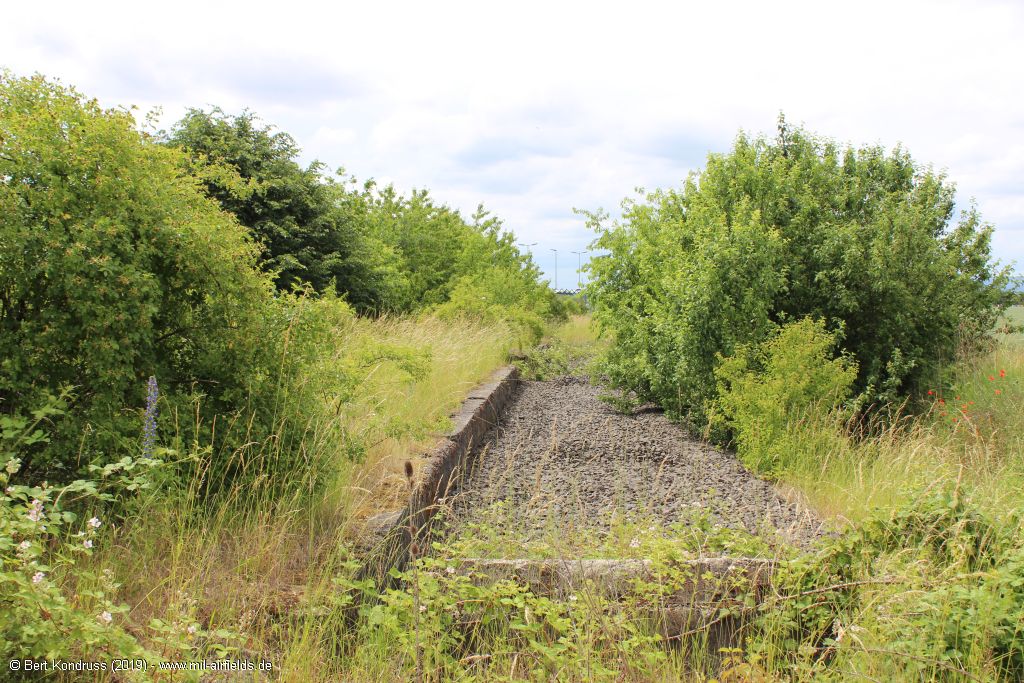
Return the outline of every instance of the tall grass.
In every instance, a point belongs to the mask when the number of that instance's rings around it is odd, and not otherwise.
[[[358,320],[353,335],[418,349],[426,354],[430,367],[424,376],[411,383],[394,364],[378,364],[367,368],[360,392],[346,408],[345,422],[349,432],[355,434],[367,445],[365,460],[350,469],[339,479],[336,499],[348,500],[347,509],[359,516],[402,506],[406,501],[405,461],[412,458],[417,467],[417,456],[425,452],[450,426],[449,418],[471,388],[485,379],[499,366],[505,363],[517,339],[506,325],[444,320],[431,317]]]
[[[177,442],[174,458],[190,461],[191,478],[185,482],[170,480],[154,492],[131,502],[123,528],[110,530],[108,541],[117,552],[95,554],[93,567],[120,585],[118,598],[129,605],[130,628],[142,642],[170,657],[192,640],[188,625],[201,624],[205,633],[220,632],[211,642],[280,663],[277,673],[285,680],[337,680],[339,674],[330,631],[341,625],[321,614],[305,614],[303,605],[323,603],[318,597],[332,590],[331,578],[351,559],[347,550],[358,540],[359,518],[402,501],[395,477],[405,459],[414,460],[445,429],[449,414],[472,388],[507,360],[514,337],[504,325],[423,317],[353,319],[338,331],[339,347],[333,362],[346,364],[346,372],[356,374],[357,388],[345,402],[324,396],[324,412],[305,427],[301,450],[311,463],[334,462],[338,468],[326,489],[315,485],[322,473],[299,468],[285,498],[267,477],[249,477],[245,485],[227,489],[216,501],[206,500],[204,483],[212,475],[210,446]],[[252,434],[245,447],[216,460],[229,466],[271,467],[281,443],[272,436]],[[177,414],[176,421],[195,420],[195,415]],[[315,367],[317,372],[329,371],[330,360]],[[235,429],[245,429],[244,418],[235,418]]]
[[[982,571],[963,558],[938,562],[921,540],[899,538],[864,568],[840,581],[822,564],[780,588],[765,622],[752,631],[743,649],[720,653],[699,633],[667,650],[648,611],[658,591],[635,596],[636,606],[585,591],[550,601],[508,584],[446,588],[452,580],[441,564],[471,555],[674,557],[709,552],[770,553],[753,539],[709,527],[706,522],[656,529],[642,520],[620,520],[608,534],[566,536],[557,528],[516,547],[499,513],[425,560],[421,599],[399,589],[376,608],[377,625],[351,622],[345,606],[356,559],[350,550],[366,516],[405,503],[404,461],[415,460],[447,426],[448,415],[470,389],[506,360],[513,338],[504,327],[422,318],[355,319],[340,333],[347,349],[391,346],[419,363],[419,372],[396,356],[357,355],[359,390],[343,403],[324,398],[332,412],[307,429],[303,447],[333,456],[339,467],[326,491],[314,488],[315,473],[294,473],[302,480],[285,499],[258,478],[213,504],[202,498],[210,453],[202,444],[177,444],[180,453],[198,463],[193,480],[137,498],[123,528],[107,531],[114,553],[97,553],[91,561],[120,585],[118,598],[130,606],[128,626],[142,642],[174,659],[227,646],[234,654],[274,660],[279,680],[407,681],[416,671],[410,648],[395,640],[422,606],[429,680],[443,663],[446,678],[473,680],[552,678],[560,680],[772,680],[781,675],[794,680],[992,680],[999,665],[992,645],[1013,608],[1000,597],[1000,565]],[[1024,508],[1024,341],[1006,334],[992,353],[959,366],[929,395],[912,398],[926,409],[867,439],[849,438],[836,420],[799,424],[800,445],[781,483],[841,528],[855,529],[932,497],[941,490],[970,491],[976,509],[1007,527],[1014,523],[1007,510]],[[834,609],[817,590],[820,583],[847,581],[858,584],[858,597],[826,620],[834,644],[822,646],[823,632],[793,629],[811,610]],[[466,652],[452,659],[441,650],[454,647],[442,615],[469,605],[486,606],[490,619],[457,645]],[[588,319],[580,315],[551,334],[570,356],[598,349]],[[975,603],[990,616],[973,616],[960,654],[946,653],[947,627]],[[254,437],[251,445],[230,456],[239,460],[273,462],[274,440]],[[189,624],[201,624],[203,644],[187,632]],[[816,598],[804,604],[792,598],[805,588]],[[337,420],[348,440],[336,442],[337,426]],[[339,352],[338,363],[353,358]]]
[[[808,441],[800,448],[784,480],[804,494],[821,514],[843,521],[859,521],[880,509],[890,509],[906,502],[907,496],[945,483],[959,482],[974,491],[978,505],[995,515],[1024,507],[1024,340],[1017,334],[1000,336],[999,343],[990,353],[964,361],[952,370],[947,381],[914,400],[923,406],[924,414],[900,420],[877,436],[863,441],[838,436],[843,430],[828,417],[819,424],[793,431]]]

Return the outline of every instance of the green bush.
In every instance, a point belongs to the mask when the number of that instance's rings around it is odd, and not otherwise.
[[[1003,520],[992,519],[978,508],[964,489],[951,486],[927,491],[906,490],[906,502],[890,512],[880,511],[834,538],[826,538],[814,552],[779,564],[772,581],[777,594],[760,605],[761,614],[747,640],[748,656],[776,673],[793,672],[796,679],[845,680],[844,675],[852,669],[878,680],[1019,681],[1024,673],[1024,544],[1018,514]]]
[[[137,449],[146,377],[155,376],[163,393],[165,431],[175,415],[182,444],[209,443],[215,481],[228,481],[241,474],[241,449],[260,451],[258,474],[285,482],[297,470],[319,472],[326,463],[312,463],[302,437],[314,428],[324,439],[335,438],[324,396],[344,396],[351,388],[350,365],[335,358],[336,331],[354,315],[350,307],[330,294],[315,299],[307,292],[275,294],[271,278],[257,270],[257,249],[246,229],[204,195],[198,180],[187,174],[181,152],[158,144],[137,130],[133,119],[126,111],[106,110],[72,90],[41,78],[17,79],[5,74],[0,82],[0,272],[0,410],[13,415],[65,386],[77,387],[71,416],[56,427],[52,444],[27,453],[22,467],[37,479],[70,480],[93,465]]]
[[[844,331],[843,348],[852,355],[859,369],[853,390],[862,394],[864,404],[890,401],[935,379],[940,367],[960,350],[984,341],[998,315],[1007,275],[990,261],[991,229],[971,206],[952,224],[954,187],[943,176],[917,164],[899,147],[888,155],[879,147],[843,148],[781,122],[777,139],[738,137],[730,154],[709,154],[705,169],[689,178],[681,189],[650,193],[645,201],[625,203],[621,220],[607,227],[604,214],[590,214],[590,223],[600,233],[592,248],[607,253],[592,260],[587,296],[601,325],[615,335],[606,373],[618,385],[700,424],[715,393],[714,371],[720,357],[732,356],[738,345],[759,343],[770,337],[779,325],[808,316]]]
[[[0,328],[0,409],[9,413],[38,403],[42,396],[65,384],[77,387],[76,413],[111,438],[95,442],[98,452],[77,454],[78,424],[67,420],[68,432],[54,437],[65,444],[25,463],[27,468],[66,478],[123,435],[138,434],[138,416],[122,410],[141,404],[146,378],[155,374],[162,386],[183,393],[197,387],[223,404],[235,404],[260,387],[271,373],[272,354],[267,354],[265,309],[273,305],[271,282],[255,270],[256,249],[243,228],[203,195],[195,180],[184,173],[181,154],[154,143],[136,129],[132,116],[124,110],[104,110],[72,89],[38,78],[18,79],[6,74],[0,77]]]
[[[129,460],[96,472],[97,479],[80,479],[63,486],[32,486],[17,483],[25,453],[48,438],[42,428],[43,423],[65,413],[67,393],[58,398],[52,397],[29,419],[19,415],[0,417],[0,488],[0,614],[0,656],[8,661],[15,658],[97,660],[100,652],[108,658],[141,656],[143,652],[132,635],[118,625],[127,607],[113,603],[111,596],[117,588],[108,577],[80,566],[80,562],[100,549],[98,531],[104,523],[97,515],[111,495],[103,490],[99,476],[120,473],[121,477],[140,463]],[[76,591],[71,595],[61,584],[73,577]],[[145,477],[127,477],[135,487],[145,484]],[[151,460],[141,464],[146,467],[156,464]],[[86,521],[81,511],[91,515]]]
[[[806,424],[826,421],[849,396],[857,373],[856,363],[845,357],[830,358],[838,339],[827,331],[824,322],[806,319],[783,326],[776,335],[754,349],[740,346],[734,356],[722,360],[715,372],[718,383],[716,421],[725,425],[734,436],[738,454],[742,461],[757,472],[773,475],[781,474],[789,463],[801,456],[798,450],[808,448]],[[824,437],[830,434],[829,430],[813,430],[814,434]]]

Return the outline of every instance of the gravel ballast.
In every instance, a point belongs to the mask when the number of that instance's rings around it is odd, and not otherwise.
[[[472,519],[475,512],[499,502],[528,529],[545,527],[555,520],[607,528],[613,515],[652,517],[666,523],[691,520],[704,513],[714,524],[745,530],[770,540],[803,545],[824,533],[823,525],[806,509],[782,498],[772,485],[748,472],[735,456],[694,438],[657,411],[642,411],[632,415],[621,414],[598,398],[602,390],[581,377],[569,376],[542,382],[525,380],[502,416],[499,427],[490,431],[475,450],[472,465],[451,503],[455,523]]]

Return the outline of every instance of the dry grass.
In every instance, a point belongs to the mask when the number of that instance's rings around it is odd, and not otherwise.
[[[430,446],[468,390],[505,362],[513,337],[501,327],[418,318],[357,320],[347,332],[346,344],[378,341],[430,351],[430,370],[414,381],[389,361],[366,364],[359,398],[345,408],[341,418],[369,444],[364,462],[343,466],[335,483],[323,494],[280,500],[261,490],[238,491],[235,500],[212,509],[199,496],[197,487],[141,502],[131,524],[110,532],[114,552],[97,553],[92,560],[122,584],[116,599],[131,606],[129,625],[145,643],[174,659],[176,653],[156,641],[149,623],[158,618],[182,635],[189,623],[230,630],[241,653],[274,660],[279,681],[401,680],[386,657],[360,664],[357,674],[337,649],[347,633],[337,614],[319,611],[336,589],[331,579],[343,569],[353,520],[405,501],[403,464]],[[959,480],[973,489],[976,502],[997,515],[1024,502],[1024,340],[1008,336],[992,354],[963,369],[950,386],[935,388],[946,402],[946,416],[938,403],[927,417],[907,421],[867,444],[842,441],[793,474],[790,481],[819,513],[840,520],[860,521],[874,509],[894,507],[905,501],[906,491]],[[680,529],[652,529],[635,520],[625,520],[608,534],[552,543],[548,549],[526,548],[527,554],[561,556],[588,546],[592,554],[630,556],[679,549],[679,543],[698,553],[708,548],[708,537],[687,539]],[[587,345],[594,339],[585,317],[576,317],[554,335],[569,345]],[[463,539],[464,550],[478,552],[505,541],[491,527]],[[728,534],[710,543],[758,552],[749,540]],[[968,415],[951,422],[948,407],[956,395],[969,405]]]
[[[348,471],[339,485],[347,491],[348,511],[356,519],[384,510],[400,507],[408,496],[403,464],[410,459],[418,472],[418,457],[427,451],[450,426],[450,417],[471,390],[507,361],[514,339],[507,327],[466,322],[456,323],[426,317],[422,318],[390,318],[359,322],[358,333],[380,340],[429,352],[430,368],[425,378],[409,383],[395,367],[377,366],[369,370],[359,397],[348,409],[348,428],[370,444],[364,462]]]
[[[354,320],[349,328],[338,331],[348,349],[383,343],[429,357],[425,372],[414,378],[389,359],[371,360],[358,366],[362,375],[357,399],[344,405],[339,415],[349,433],[368,445],[362,463],[345,462],[344,444],[318,444],[338,451],[339,469],[333,484],[320,494],[299,493],[283,500],[257,486],[235,491],[211,509],[197,480],[176,493],[163,492],[136,503],[137,509],[124,528],[110,531],[116,552],[94,555],[96,569],[106,569],[121,586],[116,599],[130,606],[130,628],[146,643],[173,659],[174,651],[156,642],[150,623],[156,618],[183,637],[189,624],[199,623],[209,630],[222,628],[237,634],[235,642],[242,650],[283,663],[282,680],[334,680],[314,622],[298,617],[302,605],[332,589],[331,578],[347,558],[345,551],[361,517],[404,502],[405,484],[401,467],[431,446],[469,390],[506,362],[514,337],[503,325],[409,317]],[[262,457],[261,445],[254,445],[254,453],[240,453],[235,457]],[[318,434],[309,434],[310,443],[318,442]]]

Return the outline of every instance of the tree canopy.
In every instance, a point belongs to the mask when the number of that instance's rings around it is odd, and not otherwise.
[[[608,253],[591,261],[592,279],[588,291],[600,322],[616,338],[607,369],[616,382],[679,413],[701,418],[715,391],[714,368],[740,345],[759,345],[787,322],[809,317],[826,321],[859,366],[856,387],[862,401],[888,401],[919,386],[957,353],[958,345],[976,343],[988,333],[997,316],[1006,276],[990,259],[991,226],[984,224],[973,206],[966,208],[954,224],[954,186],[941,174],[915,163],[899,146],[889,154],[878,146],[844,147],[782,121],[776,138],[738,136],[729,154],[709,154],[705,169],[692,175],[680,189],[655,191],[640,201],[626,201],[621,221],[608,226],[602,214],[589,216],[599,234],[593,246]]]
[[[186,173],[179,152],[154,144],[136,129],[134,118],[126,110],[106,110],[77,92],[39,77],[21,80],[4,73],[0,77],[0,329],[0,410],[9,411],[42,404],[44,395],[69,385],[77,388],[79,413],[110,424],[124,405],[137,404],[148,376],[157,375],[170,386],[185,388],[198,384],[220,397],[244,396],[254,357],[258,357],[262,322],[274,289],[256,269],[257,250],[247,230],[205,196],[195,179]]]

